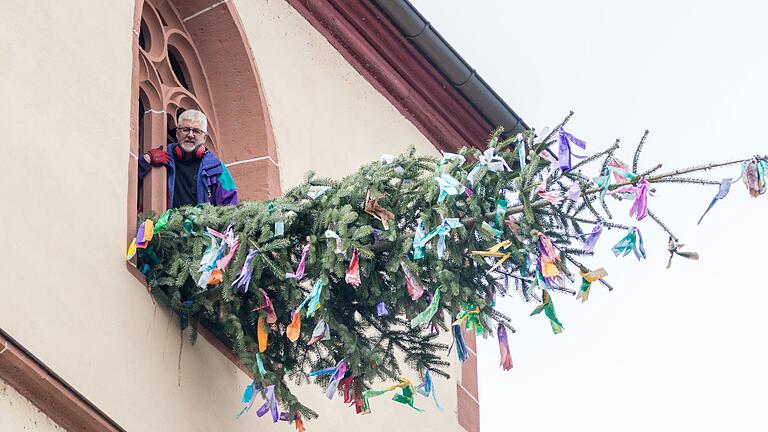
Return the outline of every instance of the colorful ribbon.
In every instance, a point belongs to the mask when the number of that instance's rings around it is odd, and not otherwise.
[[[571,145],[573,144],[582,149],[586,149],[586,142],[575,137],[560,127],[559,132],[559,155],[558,160],[561,170],[565,172],[571,169],[571,157],[582,159],[587,157],[578,155],[572,153]]]
[[[437,311],[441,294],[440,288],[438,287],[431,301],[429,306],[410,321],[410,327],[413,328],[428,323],[433,317]]]
[[[578,200],[581,195],[581,188],[579,183],[577,182],[573,182],[569,188],[566,194],[566,196],[569,200],[574,201],[574,202]]]
[[[292,278],[298,281],[302,279],[304,275],[306,263],[307,255],[309,251],[310,247],[311,241],[309,237],[307,237],[307,244],[303,247],[300,260],[295,273],[286,273],[285,276],[287,278]]]
[[[480,309],[473,302],[468,305],[462,305],[462,310],[457,314],[457,318],[452,325],[459,325],[464,324],[465,329],[470,330],[475,330],[476,334],[480,335],[484,333],[485,329],[480,319]]]
[[[378,303],[376,308],[377,310],[377,316],[382,317],[380,316],[385,316],[389,314],[385,303],[383,302],[379,302],[381,303]]]
[[[245,405],[236,417],[237,420],[239,418],[252,407],[254,403],[254,399],[255,389],[254,383],[249,383],[245,388],[241,401]]]
[[[382,222],[384,230],[388,230],[388,222],[394,218],[394,214],[388,210],[382,207],[378,202],[381,196],[374,198],[370,190],[366,193],[366,198],[364,206],[364,211]]]
[[[487,271],[492,272],[511,256],[511,253],[500,252],[501,249],[507,250],[511,245],[511,240],[505,240],[498,243],[493,246],[485,251],[472,251],[471,254],[480,256],[501,258]]]
[[[502,230],[503,226],[502,224],[508,208],[508,200],[501,198],[497,200],[497,204],[495,214],[495,227]]]
[[[460,325],[454,324],[452,327],[452,334],[454,342],[453,344],[456,346],[457,357],[460,362],[466,362],[469,358],[469,351],[464,338]]]
[[[724,178],[721,182],[718,193],[716,195],[712,200],[707,208],[700,218],[697,224],[700,224],[706,214],[708,213],[718,200],[722,200],[728,195],[732,182],[732,178]]]
[[[448,218],[443,220],[441,224],[425,235],[421,235],[417,230],[414,241],[414,259],[417,255],[422,258],[425,246],[430,240],[438,235],[437,254],[439,258],[443,257],[446,246],[446,238],[451,229],[463,227],[463,225],[458,218]],[[415,238],[418,236],[418,240]]]
[[[154,232],[157,233],[162,230],[167,226],[169,218],[171,213],[171,209],[167,209],[161,216],[155,224],[154,227]]]
[[[257,337],[259,352],[263,352],[266,350],[268,342],[268,332],[266,323],[263,315],[259,315],[257,326]]]
[[[624,238],[621,239],[617,244],[613,246],[612,250],[615,256],[625,256],[632,252],[633,252],[638,260],[646,258],[646,255],[641,234],[638,228],[633,227]]]
[[[331,190],[331,187],[325,186],[311,186],[310,189],[307,194],[310,199],[314,200],[318,198],[330,190]]]
[[[491,147],[485,150],[482,155],[479,155],[478,162],[468,175],[467,179],[473,186],[475,182],[475,177],[480,168],[484,166],[491,172],[506,171],[511,171],[511,169],[505,160],[496,153],[496,149]]]
[[[414,233],[413,246],[414,251],[413,254],[413,259],[416,260],[423,258],[424,254],[424,245],[427,243],[422,241],[426,236],[423,220],[419,219]]]
[[[668,250],[670,254],[667,267],[668,270],[671,266],[671,263],[674,256],[678,255],[688,259],[695,260],[699,259],[698,253],[694,252],[682,252],[678,250],[684,246],[684,244],[680,244],[670,235],[668,242]]]
[[[313,333],[308,345],[311,345],[319,341],[323,341],[330,340],[330,329],[328,324],[322,318],[314,328]]]
[[[553,205],[559,205],[563,200],[562,192],[558,190],[554,191],[547,191],[547,182],[545,178],[540,185],[536,189],[537,195],[546,201]]]
[[[257,411],[256,413],[258,417],[261,417],[268,412],[270,411],[273,422],[277,422],[279,418],[278,406],[274,390],[274,385],[269,385],[264,391],[265,402]]]
[[[749,192],[752,197],[758,197],[766,192],[766,184],[768,176],[768,161],[753,158],[750,161],[742,163],[742,178]]]
[[[216,267],[222,271],[225,271],[239,247],[240,241],[239,237],[235,236],[232,225],[229,225],[223,234],[216,231],[208,227],[207,232],[211,235],[220,239],[227,245],[229,249],[226,255],[222,256],[216,263]]]
[[[560,334],[563,330],[563,326],[559,321],[556,315],[553,302],[550,295],[548,291],[544,290],[542,292],[542,304],[536,307],[530,316],[537,315],[543,311],[549,320],[554,334]]]
[[[425,289],[422,283],[418,278],[413,275],[408,267],[405,263],[401,261],[401,267],[405,275],[407,291],[412,301],[417,301],[423,294]]]
[[[450,174],[444,173],[437,177],[435,177],[440,189],[438,200],[438,203],[444,201],[448,195],[452,195],[451,196],[460,194],[460,193],[464,192],[464,187],[454,178]]]
[[[593,252],[597,242],[602,232],[603,228],[603,222],[601,221],[593,226],[591,233],[587,234],[580,235],[586,237],[584,241],[584,246],[583,251],[588,253]]]
[[[330,230],[326,230],[324,234],[325,237],[329,239],[335,239],[336,242],[335,251],[336,254],[344,254],[344,251],[342,247],[342,241],[339,235],[334,231]]]
[[[497,336],[499,345],[500,353],[500,366],[506,371],[513,367],[511,355],[508,344],[508,340],[506,328],[503,325],[499,324],[497,330]]]
[[[591,272],[581,273],[582,279],[582,283],[580,288],[576,295],[576,299],[581,299],[583,304],[588,299],[591,287],[592,282],[596,281],[605,277],[608,273],[604,268],[600,268]]]
[[[438,410],[442,412],[443,408],[440,403],[437,396],[436,392],[436,388],[433,383],[429,369],[427,367],[425,374],[425,378],[423,383],[419,385],[416,389],[417,393],[425,397],[429,397],[430,393],[436,406]]]
[[[325,394],[328,399],[332,399],[336,392],[340,382],[346,374],[347,368],[347,364],[346,359],[341,359],[334,368],[329,368],[311,372],[307,376],[309,377],[321,375],[326,375],[330,374],[331,378],[329,383],[325,390]]]
[[[361,284],[361,280],[359,268],[359,250],[355,249],[352,256],[350,264],[345,275],[345,282],[356,287],[357,287]]]
[[[466,159],[463,155],[456,154],[454,153],[442,152],[443,156],[439,163],[442,165],[455,161],[457,166],[461,166],[465,163]]]
[[[630,216],[636,216],[637,220],[639,221],[646,217],[648,213],[647,205],[648,183],[645,177],[642,177],[638,182],[636,187],[634,189],[635,195],[635,199],[630,210]]]
[[[362,395],[363,397],[365,410],[369,412],[369,398],[381,395],[385,393],[399,389],[402,389],[402,394],[395,394],[392,399],[397,402],[407,405],[420,412],[424,411],[414,406],[414,394],[412,382],[402,377],[400,383],[380,390],[370,390],[364,391]]]
[[[232,286],[238,288],[242,288],[244,293],[248,291],[251,280],[253,270],[252,263],[253,259],[261,252],[257,249],[250,249],[239,274],[237,278],[232,282]]]

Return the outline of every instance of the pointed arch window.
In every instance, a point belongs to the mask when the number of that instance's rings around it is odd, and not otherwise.
[[[164,169],[153,169],[138,189],[136,159],[152,147],[165,146],[173,137],[178,115],[188,109],[201,110],[208,118],[208,134],[206,146],[229,166],[241,199],[266,199],[280,194],[279,168],[276,149],[262,88],[249,46],[239,18],[232,2],[216,0],[136,0],[134,25],[130,175],[128,198],[128,239],[135,233],[135,224],[138,208],[158,214],[166,209],[166,175]]]

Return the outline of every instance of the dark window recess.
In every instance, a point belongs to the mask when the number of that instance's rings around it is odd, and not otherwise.
[[[142,18],[140,27],[139,40],[138,42],[140,47],[146,52],[148,49],[150,42],[150,34],[146,22]]]
[[[169,143],[176,141],[175,133],[176,127],[176,121],[171,114],[167,114],[167,137],[166,141]],[[179,114],[184,111],[182,109]]]
[[[180,55],[173,49],[169,46],[168,53],[168,57],[173,71],[175,76],[180,84],[186,89],[191,92],[193,91],[189,83],[188,76],[186,73],[186,69]]]

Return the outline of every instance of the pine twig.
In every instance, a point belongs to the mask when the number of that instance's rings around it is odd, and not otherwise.
[[[650,131],[646,129],[637,147],[634,155],[632,168],[632,172],[637,172],[638,168],[639,157],[647,137]]]

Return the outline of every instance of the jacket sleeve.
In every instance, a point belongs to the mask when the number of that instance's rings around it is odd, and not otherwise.
[[[238,203],[238,193],[233,179],[227,167],[222,163],[221,165],[222,169],[222,173],[218,175],[217,182],[217,186],[213,198],[213,205],[234,205]]]
[[[151,167],[150,163],[146,162],[144,159],[143,155],[138,158],[138,179],[140,186],[142,182],[144,177],[148,174],[152,167]]]

